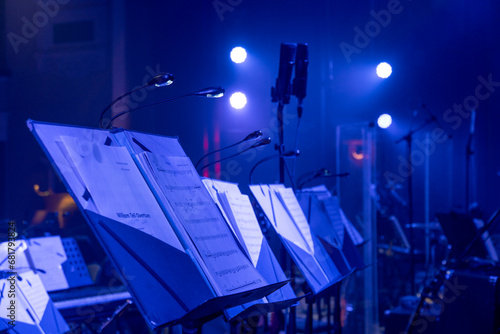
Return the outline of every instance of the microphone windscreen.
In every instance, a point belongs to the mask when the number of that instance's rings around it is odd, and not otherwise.
[[[249,140],[256,139],[262,136],[262,132],[260,130],[256,130],[258,131],[255,131],[246,136],[243,141],[247,141]]]
[[[172,74],[168,73],[163,73],[156,76],[147,83],[147,86],[152,86],[161,87],[166,86],[172,84],[174,80],[174,76]]]
[[[253,148],[254,148],[267,145],[271,143],[271,138],[269,137],[262,139],[257,142],[250,147]]]

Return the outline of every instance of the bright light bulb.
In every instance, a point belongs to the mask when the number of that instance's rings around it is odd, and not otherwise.
[[[377,123],[380,128],[385,129],[389,127],[392,123],[392,117],[388,114],[383,114],[379,116],[377,120]]]
[[[391,65],[386,62],[382,62],[377,66],[376,71],[376,72],[379,77],[384,79],[389,77],[392,73],[392,69]]]
[[[241,63],[245,61],[247,57],[247,53],[245,49],[241,47],[237,47],[233,48],[230,54],[230,56],[231,60],[235,63]]]
[[[246,95],[240,92],[236,92],[232,94],[230,98],[230,103],[233,108],[238,109],[242,109],[247,104],[247,100]]]

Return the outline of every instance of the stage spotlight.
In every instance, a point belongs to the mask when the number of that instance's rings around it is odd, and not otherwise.
[[[231,60],[235,63],[241,63],[245,61],[247,57],[247,53],[245,49],[241,47],[237,47],[233,48],[230,54],[230,56]]]
[[[241,109],[246,106],[247,100],[246,95],[240,92],[236,92],[232,94],[230,98],[230,103],[233,108],[237,109]]]
[[[376,72],[379,77],[384,79],[389,77],[392,73],[392,67],[386,62],[382,62],[377,66],[376,71]]]
[[[392,117],[388,114],[383,114],[379,116],[377,120],[377,123],[380,128],[385,129],[389,127],[392,123]]]

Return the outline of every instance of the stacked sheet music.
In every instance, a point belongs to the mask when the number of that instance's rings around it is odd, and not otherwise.
[[[45,151],[92,228],[111,260],[119,271],[131,294],[152,329],[171,324],[181,323],[189,327],[196,327],[203,322],[220,315],[228,308],[262,298],[283,286],[287,282],[268,283],[241,249],[230,228],[202,183],[194,167],[175,138],[154,135],[124,130],[112,131],[28,121],[28,126]]]

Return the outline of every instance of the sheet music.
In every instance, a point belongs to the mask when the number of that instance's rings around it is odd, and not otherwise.
[[[305,241],[311,253],[314,253],[314,245],[309,224],[300,206],[294,193],[292,188],[281,188],[276,190],[278,197],[287,211],[293,221],[300,232],[302,237]]]
[[[323,183],[320,185],[308,188],[302,189],[301,193],[309,193],[314,194],[317,198],[321,200],[332,196],[330,192]]]
[[[60,136],[75,166],[78,170],[92,198],[93,198],[99,214],[132,227],[157,238],[179,250],[184,251],[182,246],[148,186],[129,153],[125,147],[106,146],[95,143],[89,143],[92,149],[84,150],[79,149],[81,143],[77,143],[77,137]]]
[[[39,324],[42,318],[49,301],[49,297],[39,276],[31,271],[21,274],[20,275],[22,280],[17,279],[18,297],[19,307],[20,309],[18,321],[19,321],[31,324]]]
[[[363,239],[359,232],[355,228],[352,224],[347,218],[341,209],[337,197],[332,196],[322,200],[323,203],[328,216],[329,217],[335,231],[343,244],[345,229],[346,229],[354,244],[357,245],[362,243]]]
[[[345,215],[342,209],[340,209],[340,213],[342,220],[343,223],[346,228],[348,233],[352,240],[355,245],[359,245],[364,242],[364,240],[360,233],[357,230],[352,223]]]
[[[235,235],[237,236],[241,243],[244,243],[240,234],[239,236],[239,232],[235,227],[234,219],[231,212],[225,212],[227,211],[223,204],[219,201],[219,193],[227,191],[236,193],[241,194],[237,185],[238,184],[232,184],[225,182],[204,178],[202,181],[212,198],[215,203],[219,208],[224,218]],[[227,215],[231,213],[231,217]]]
[[[336,247],[339,248],[342,244],[339,238],[336,234],[328,217],[325,212],[324,206],[318,198],[317,193],[306,191],[298,192],[296,196],[303,211],[307,216],[310,223],[310,228],[312,233]],[[322,193],[319,193],[323,198]]]
[[[313,254],[308,244],[296,225],[293,221],[288,213],[285,209],[277,195],[276,190],[284,189],[284,185],[249,185],[251,191],[269,220],[279,235],[292,242],[303,250],[311,254]]]
[[[26,240],[17,240],[15,244],[16,247],[14,249],[16,259],[15,264],[15,270],[10,270],[10,265],[8,261],[8,257],[9,253],[12,253],[13,248],[9,246],[9,242],[2,242],[0,245],[0,270],[7,271],[9,272],[14,271],[29,270],[30,266],[27,256],[26,252],[27,248]]]
[[[67,256],[59,236],[51,236],[49,237],[33,238],[28,240],[28,252],[33,264],[34,268],[43,270],[46,273],[40,273],[40,277],[44,286],[47,291],[52,291],[68,289],[69,285],[61,264],[67,260]]]
[[[207,276],[218,293],[225,295],[245,291],[266,285],[266,282],[240,250],[231,231],[201,181],[189,158],[185,157],[156,155],[149,152],[145,152],[140,155],[146,156],[157,183],[173,211],[177,223],[182,225],[189,235],[204,263],[208,269]]]
[[[235,225],[235,229],[239,231],[239,235],[242,239],[242,243],[246,249],[251,259],[254,266],[256,267],[261,249],[263,237],[263,235],[249,199],[247,195],[226,191],[218,194],[227,203],[227,207],[232,213]]]
[[[329,218],[335,232],[339,238],[341,243],[343,244],[345,230],[343,221],[340,213],[340,209],[338,201],[333,197],[329,197],[322,200],[325,209],[328,217]]]
[[[85,185],[78,171],[75,169],[71,159],[61,139],[61,136],[75,137],[83,150],[91,146],[85,144],[92,142],[104,142],[109,134],[101,130],[76,127],[69,127],[52,124],[40,123],[28,120],[27,125],[33,133],[43,141],[44,145],[48,152],[50,157],[61,173],[63,177],[69,186],[68,191],[73,195],[76,202],[80,204],[83,209],[87,209],[95,211],[95,207],[91,198],[84,197],[86,190]]]

